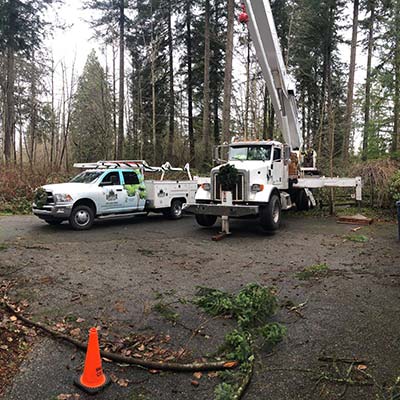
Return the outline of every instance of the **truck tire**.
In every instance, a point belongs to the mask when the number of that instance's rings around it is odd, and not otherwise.
[[[297,192],[296,197],[295,204],[296,202],[296,209],[299,211],[308,211],[310,208],[310,202],[305,190],[303,189],[302,189]]]
[[[174,199],[171,204],[170,208],[164,212],[164,215],[168,218],[172,220],[177,220],[182,218],[183,212],[182,208],[183,204],[182,200]]]
[[[281,206],[280,199],[277,194],[273,194],[270,199],[269,203],[265,206],[260,209],[260,223],[262,228],[266,231],[270,232],[278,230],[280,226],[281,218]]]
[[[217,216],[211,215],[195,214],[196,222],[201,226],[206,227],[210,227],[214,225],[217,219]]]
[[[95,218],[93,209],[91,207],[84,205],[79,205],[74,207],[70,216],[69,220],[71,227],[75,230],[83,231],[84,230],[88,230],[92,227]]]

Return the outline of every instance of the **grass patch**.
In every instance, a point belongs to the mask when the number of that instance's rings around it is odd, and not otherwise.
[[[301,280],[308,280],[314,278],[318,278],[323,277],[327,275],[329,271],[329,266],[325,263],[321,264],[318,264],[310,266],[305,268],[300,272],[296,274],[296,277]]]
[[[65,323],[72,323],[77,322],[75,321],[79,318],[78,317],[72,314],[67,314],[64,318]]]
[[[368,237],[364,235],[359,234],[357,235],[348,235],[343,238],[345,239],[352,242],[361,243],[366,243],[370,240],[369,239]]]
[[[348,207],[344,208],[336,208],[336,216],[351,216],[360,214],[372,219],[376,220],[385,221],[392,221],[396,219],[396,210],[394,209],[377,208],[365,207],[360,208],[356,207]]]
[[[153,311],[157,312],[159,314],[164,318],[169,321],[173,323],[175,323],[179,320],[180,316],[171,306],[160,301],[161,302],[158,302],[152,307]]]
[[[150,257],[154,256],[154,252],[153,251],[148,249],[139,248],[137,249],[138,253],[139,253],[145,256]]]
[[[4,251],[8,249],[8,245],[4,244],[5,243],[0,243],[0,251]]]
[[[348,216],[352,216],[360,214],[372,219],[379,221],[388,222],[392,222],[396,220],[396,212],[395,208],[390,209],[365,207],[357,207],[335,206],[335,214],[337,217]],[[330,212],[328,207],[316,207],[308,211],[301,211],[293,210],[289,211],[289,214],[295,217],[330,217]]]

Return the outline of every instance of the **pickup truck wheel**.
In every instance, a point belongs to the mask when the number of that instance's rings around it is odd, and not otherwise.
[[[206,227],[210,227],[214,225],[217,219],[217,216],[211,215],[207,215],[197,214],[195,215],[196,221],[200,226]]]
[[[74,230],[87,230],[91,228],[94,222],[94,214],[93,209],[85,205],[79,205],[74,207],[70,216],[69,221],[71,225]]]
[[[183,204],[184,203],[180,200],[176,199],[172,201],[171,206],[165,213],[164,211],[164,215],[170,219],[175,220],[182,218],[183,212],[182,208]]]
[[[264,207],[261,208],[260,213],[260,223],[262,227],[265,231],[275,231],[279,229],[281,220],[281,206],[279,197],[275,194],[273,194],[270,199],[269,203]]]

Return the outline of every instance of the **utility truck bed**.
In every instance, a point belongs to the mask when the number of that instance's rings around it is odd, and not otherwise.
[[[196,181],[170,181],[152,180],[148,181],[146,180],[145,182],[147,190],[148,209],[161,209],[170,207],[171,199],[181,199],[185,203],[194,202],[196,193],[198,186]]]

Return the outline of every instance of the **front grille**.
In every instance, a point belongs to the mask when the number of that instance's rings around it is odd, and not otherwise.
[[[233,201],[243,201],[245,200],[244,196],[245,190],[244,192],[245,180],[244,174],[240,173],[239,172],[238,178],[238,182],[235,186],[235,188],[232,193],[233,197]],[[220,181],[219,180],[219,174],[215,174],[214,176],[213,183],[213,187],[214,199],[218,201],[221,201],[221,194],[222,190]]]
[[[54,197],[52,192],[46,191],[47,197],[46,205],[53,205],[55,204]]]

